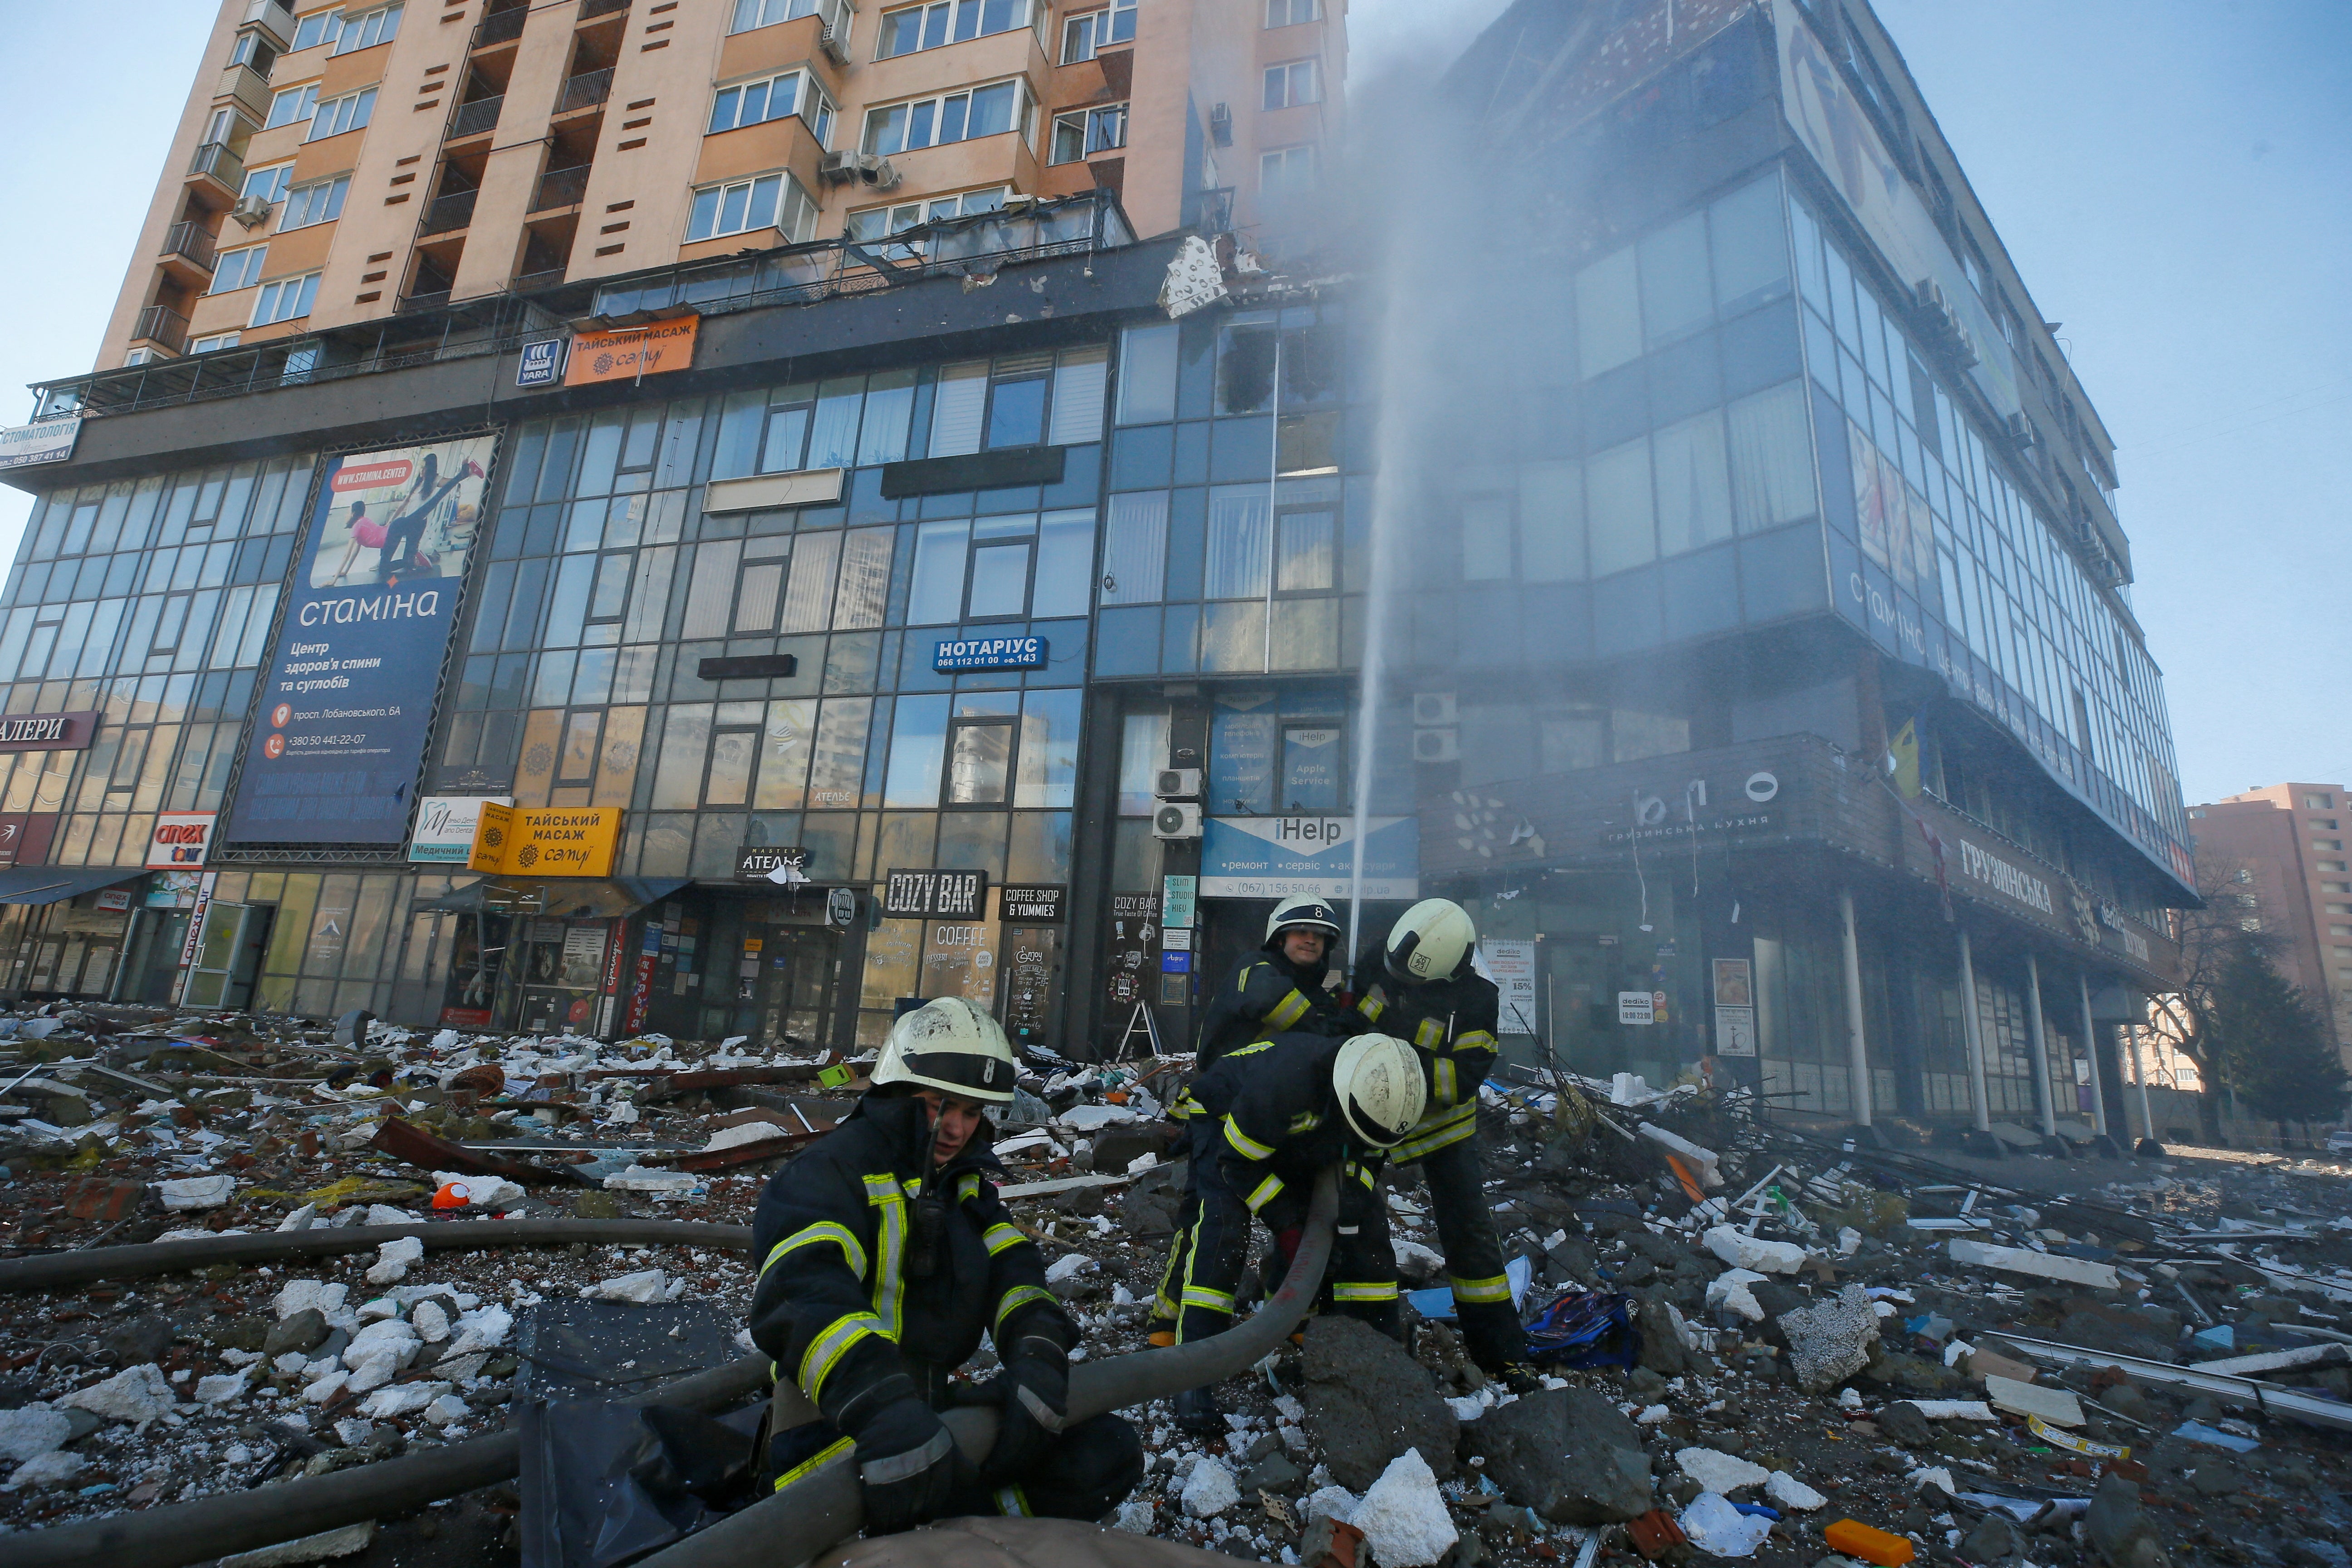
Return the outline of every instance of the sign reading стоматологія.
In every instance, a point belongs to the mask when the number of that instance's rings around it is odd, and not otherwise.
[[[399,844],[404,841],[413,793],[428,738],[434,700],[472,546],[479,531],[497,437],[487,434],[329,458],[294,574],[289,604],[264,683],[224,842]]]

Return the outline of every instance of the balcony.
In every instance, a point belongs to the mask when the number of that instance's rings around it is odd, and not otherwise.
[[[248,0],[239,25],[244,26],[258,25],[268,30],[278,40],[281,49],[290,45],[295,32],[295,23],[289,10],[277,0]]]
[[[239,63],[226,68],[215,89],[215,101],[226,99],[234,100],[253,124],[259,125],[266,121],[273,96],[267,79],[247,64]]]
[[[446,194],[435,199],[426,209],[420,232],[421,236],[438,235],[466,228],[469,225],[478,191],[467,190]]]
[[[216,256],[216,240],[199,225],[190,222],[173,225],[167,233],[162,252],[164,258],[182,258],[208,273],[215,269]]]
[[[207,178],[221,187],[233,199],[243,184],[245,172],[241,160],[226,142],[208,142],[201,145],[194,151],[189,171],[189,178]]]
[[[601,70],[582,73],[570,78],[565,81],[554,110],[559,114],[593,107],[605,101],[611,91],[613,68],[607,68]]]
[[[562,282],[567,273],[567,268],[559,268],[516,274],[509,286],[515,292],[525,292],[555,286]]]
[[[498,125],[503,99],[500,95],[478,100],[463,104],[458,108],[448,133],[448,140],[457,140],[493,130]]]
[[[145,308],[139,315],[132,335],[133,339],[152,342],[175,354],[184,353],[189,322],[186,317],[166,307],[157,305]]]
[[[627,11],[633,0],[582,0],[579,20],[583,22],[610,14]]]
[[[451,291],[448,288],[406,295],[402,298],[398,309],[401,313],[444,309],[450,303]]]
[[[478,48],[513,41],[520,37],[530,14],[528,5],[518,5],[509,9],[489,13],[483,17],[472,47]]]
[[[583,198],[592,165],[584,164],[568,168],[546,171],[540,178],[529,210],[531,214],[578,205]]]

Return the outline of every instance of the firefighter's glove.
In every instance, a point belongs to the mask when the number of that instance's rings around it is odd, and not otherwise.
[[[966,1468],[950,1435],[937,1415],[912,1392],[882,1406],[855,1432],[856,1452],[863,1492],[864,1527],[868,1535],[894,1533],[925,1523],[945,1511]]]
[[[1005,1370],[994,1383],[1001,1400],[999,1427],[995,1442],[982,1468],[982,1479],[992,1487],[1017,1482],[1034,1469],[1059,1437],[1067,1418],[1067,1352],[1058,1342],[1043,1334],[1030,1333],[1016,1342]]]

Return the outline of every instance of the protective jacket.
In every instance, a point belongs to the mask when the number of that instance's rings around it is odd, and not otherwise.
[[[1374,1028],[1412,1044],[1423,1067],[1428,1107],[1421,1121],[1393,1152],[1399,1163],[1410,1163],[1474,1134],[1479,1087],[1496,1059],[1500,992],[1493,982],[1468,970],[1444,980],[1405,985],[1387,975],[1374,957],[1366,972],[1379,976],[1359,999],[1356,1009],[1362,1028]]]
[[[929,1141],[920,1100],[867,1096],[838,1128],[772,1176],[754,1213],[754,1247],[761,1264],[749,1322],[752,1339],[835,1426],[855,1432],[860,1398],[901,1372],[935,1409],[950,1404],[947,1374],[971,1356],[987,1332],[1002,1354],[1029,1331],[1042,1332],[1064,1345],[1076,1343],[1076,1329],[1045,1283],[1040,1249],[1010,1223],[992,1180],[1002,1169],[982,1138],[932,1178],[936,1221],[925,1224],[922,1178]]]
[[[1341,1005],[1336,992],[1327,989],[1328,963],[1303,968],[1278,952],[1262,952],[1244,959],[1207,1008],[1198,1042],[1196,1074],[1205,1074],[1218,1059],[1238,1047],[1293,1032],[1344,1037],[1366,1027]],[[1189,1096],[1180,1096],[1170,1115],[1176,1120],[1188,1120],[1195,1109]]]

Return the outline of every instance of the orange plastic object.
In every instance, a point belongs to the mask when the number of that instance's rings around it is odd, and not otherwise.
[[[445,1184],[436,1191],[432,1201],[432,1206],[437,1210],[467,1207],[470,1200],[470,1190],[467,1184],[460,1182],[451,1182]]]
[[[1916,1552],[1911,1541],[1871,1527],[1852,1519],[1843,1519],[1832,1524],[1823,1531],[1826,1542],[1833,1551],[1884,1568],[1898,1568],[1911,1562]]]

